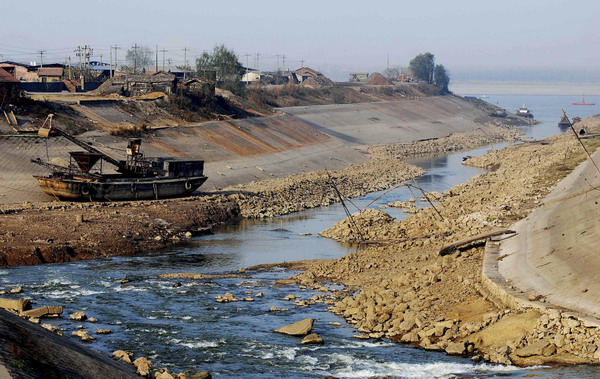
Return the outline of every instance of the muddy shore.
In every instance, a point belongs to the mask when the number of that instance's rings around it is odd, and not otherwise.
[[[355,214],[353,223],[343,220],[321,234],[341,241],[356,240],[359,236],[353,224],[362,226],[361,235],[382,243],[361,250],[337,260],[314,262],[304,266],[305,272],[293,278],[302,285],[317,287],[322,279],[344,284],[359,293],[339,300],[330,310],[342,316],[368,338],[386,338],[432,350],[444,351],[449,354],[471,356],[473,360],[516,365],[598,363],[600,359],[600,332],[596,326],[579,319],[569,312],[541,307],[533,308],[516,305],[500,297],[482,274],[485,247],[482,242],[471,244],[445,256],[440,256],[439,251],[444,245],[488,231],[508,227],[540,206],[542,200],[557,182],[587,157],[572,135],[560,135],[541,141],[516,145],[468,160],[467,164],[485,168],[489,171],[445,192],[436,206],[423,209],[407,219],[397,223],[378,210],[370,210]],[[600,119],[587,119],[587,130],[599,130]],[[600,145],[599,137],[584,141],[592,151]]]

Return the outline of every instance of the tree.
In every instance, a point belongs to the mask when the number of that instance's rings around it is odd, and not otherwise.
[[[450,78],[448,73],[444,66],[440,64],[435,65],[434,72],[434,84],[440,88],[442,94],[450,93],[448,86],[449,86]]]
[[[226,89],[234,93],[239,94],[244,90],[240,81],[244,73],[244,69],[237,56],[234,51],[229,49],[222,44],[214,47],[212,52],[204,51],[196,60],[196,68],[199,76],[210,79],[216,80],[219,87]]]
[[[122,68],[125,71],[131,73],[136,74],[142,71],[146,66],[150,66],[154,64],[153,58],[153,52],[149,47],[145,46],[139,46],[135,45],[137,46],[128,50],[125,58],[128,64]]]
[[[434,67],[435,63],[433,54],[427,52],[427,53],[420,54],[418,55],[410,61],[409,66],[413,74],[417,79],[425,81],[428,83],[432,83],[433,81]]]
[[[401,73],[401,70],[399,66],[392,66],[394,67],[389,67],[384,70],[384,76],[389,80],[397,80]]]

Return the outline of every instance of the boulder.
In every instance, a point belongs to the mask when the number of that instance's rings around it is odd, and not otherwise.
[[[31,303],[29,300],[23,299],[14,299],[0,298],[0,308],[6,309],[9,310],[14,310],[19,312],[23,312],[31,307]]]
[[[515,353],[518,356],[523,358],[527,357],[536,356],[550,356],[556,353],[557,349],[556,345],[546,340],[540,340],[522,348],[516,350]]]
[[[447,354],[452,355],[465,355],[466,353],[466,347],[464,342],[451,342],[453,343],[449,343],[445,350]]]
[[[311,333],[303,338],[301,342],[301,344],[322,344],[325,342],[324,341],[319,335],[315,333]]]
[[[62,314],[64,310],[62,306],[44,306],[21,312],[20,311],[20,316],[32,318],[37,318],[49,316],[57,316]]]
[[[71,320],[82,321],[86,320],[87,318],[86,314],[83,312],[75,312],[69,315]]]
[[[144,357],[140,357],[133,361],[133,363],[136,368],[136,373],[142,376],[147,377],[149,376],[154,365],[153,364],[150,360]]]
[[[129,364],[132,364],[131,358],[133,357],[133,353],[124,351],[122,350],[117,350],[112,353],[112,357],[122,361]]]
[[[79,330],[72,332],[72,335],[78,337],[83,341],[92,341],[96,339],[90,335],[89,334],[87,331],[83,330]]]
[[[296,336],[305,336],[311,332],[314,323],[314,319],[308,318],[289,325],[285,326],[274,331],[274,332],[284,334]]]
[[[155,373],[154,378],[157,379],[175,379],[175,378],[172,374],[165,370],[166,371]]]

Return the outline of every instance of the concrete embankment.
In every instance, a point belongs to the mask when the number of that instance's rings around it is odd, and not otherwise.
[[[316,106],[283,109],[287,114],[277,116],[204,123],[195,126],[155,129],[143,135],[143,152],[148,156],[205,159],[208,179],[201,191],[259,180],[283,177],[290,174],[327,169],[339,169],[353,164],[367,161],[366,149],[367,144],[382,144],[405,143],[446,136],[455,133],[473,131],[480,128],[494,130],[493,121],[485,113],[469,102],[453,96],[440,96],[421,99],[380,103]],[[45,169],[30,162],[34,158],[51,159],[67,162],[69,152],[80,148],[61,138],[42,139],[35,137],[14,137],[2,136],[0,140],[0,203],[6,204],[27,201],[52,201],[38,187],[31,175],[47,173]],[[127,141],[127,137],[109,136],[103,131],[85,133],[81,139],[98,147],[103,145],[105,151],[118,158],[123,158]]]

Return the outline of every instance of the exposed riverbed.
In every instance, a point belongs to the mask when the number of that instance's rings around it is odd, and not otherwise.
[[[452,375],[481,376],[522,376],[534,374],[546,377],[593,376],[597,371],[592,368],[537,368],[526,370],[510,367],[473,363],[469,360],[424,351],[386,341],[358,340],[351,337],[356,332],[338,317],[326,311],[326,304],[316,304],[308,308],[295,308],[293,303],[282,299],[291,293],[305,300],[325,293],[299,289],[295,286],[274,286],[274,280],[292,276],[290,271],[250,272],[251,277],[208,280],[156,279],[157,274],[171,272],[223,273],[251,265],[303,259],[338,258],[355,249],[320,237],[316,234],[346,216],[341,205],[332,205],[270,220],[248,221],[221,227],[213,235],[195,238],[190,244],[143,257],[106,259],[68,263],[3,269],[1,278],[6,284],[23,286],[25,296],[42,304],[64,304],[68,313],[81,310],[99,319],[98,324],[86,324],[86,329],[109,328],[114,334],[100,336],[90,346],[107,354],[116,349],[130,350],[137,355],[146,355],[160,366],[176,369],[209,370],[216,377],[321,377],[327,375],[343,377],[387,376],[408,377],[440,377]],[[411,161],[428,172],[417,180],[425,191],[443,191],[470,178],[482,170],[461,165],[463,156],[483,153],[496,145],[474,151]],[[325,339],[325,345],[317,347],[299,346],[299,339],[270,333],[273,329],[307,317],[316,318],[315,331]],[[421,195],[402,187],[383,195],[371,207]],[[229,291],[238,297],[253,296],[255,302],[215,303],[214,298]],[[536,138],[555,133],[557,128],[543,124],[527,129]],[[352,202],[361,209],[382,194],[374,193]],[[71,332],[80,323],[60,319],[53,322]],[[398,219],[407,216],[398,209],[388,208],[388,212]],[[266,312],[272,306],[291,309],[285,312]],[[341,326],[328,325],[329,322],[342,322]],[[130,283],[120,284],[124,278],[130,279]],[[347,204],[351,212],[355,211],[352,204]],[[261,291],[265,296],[255,297]]]

